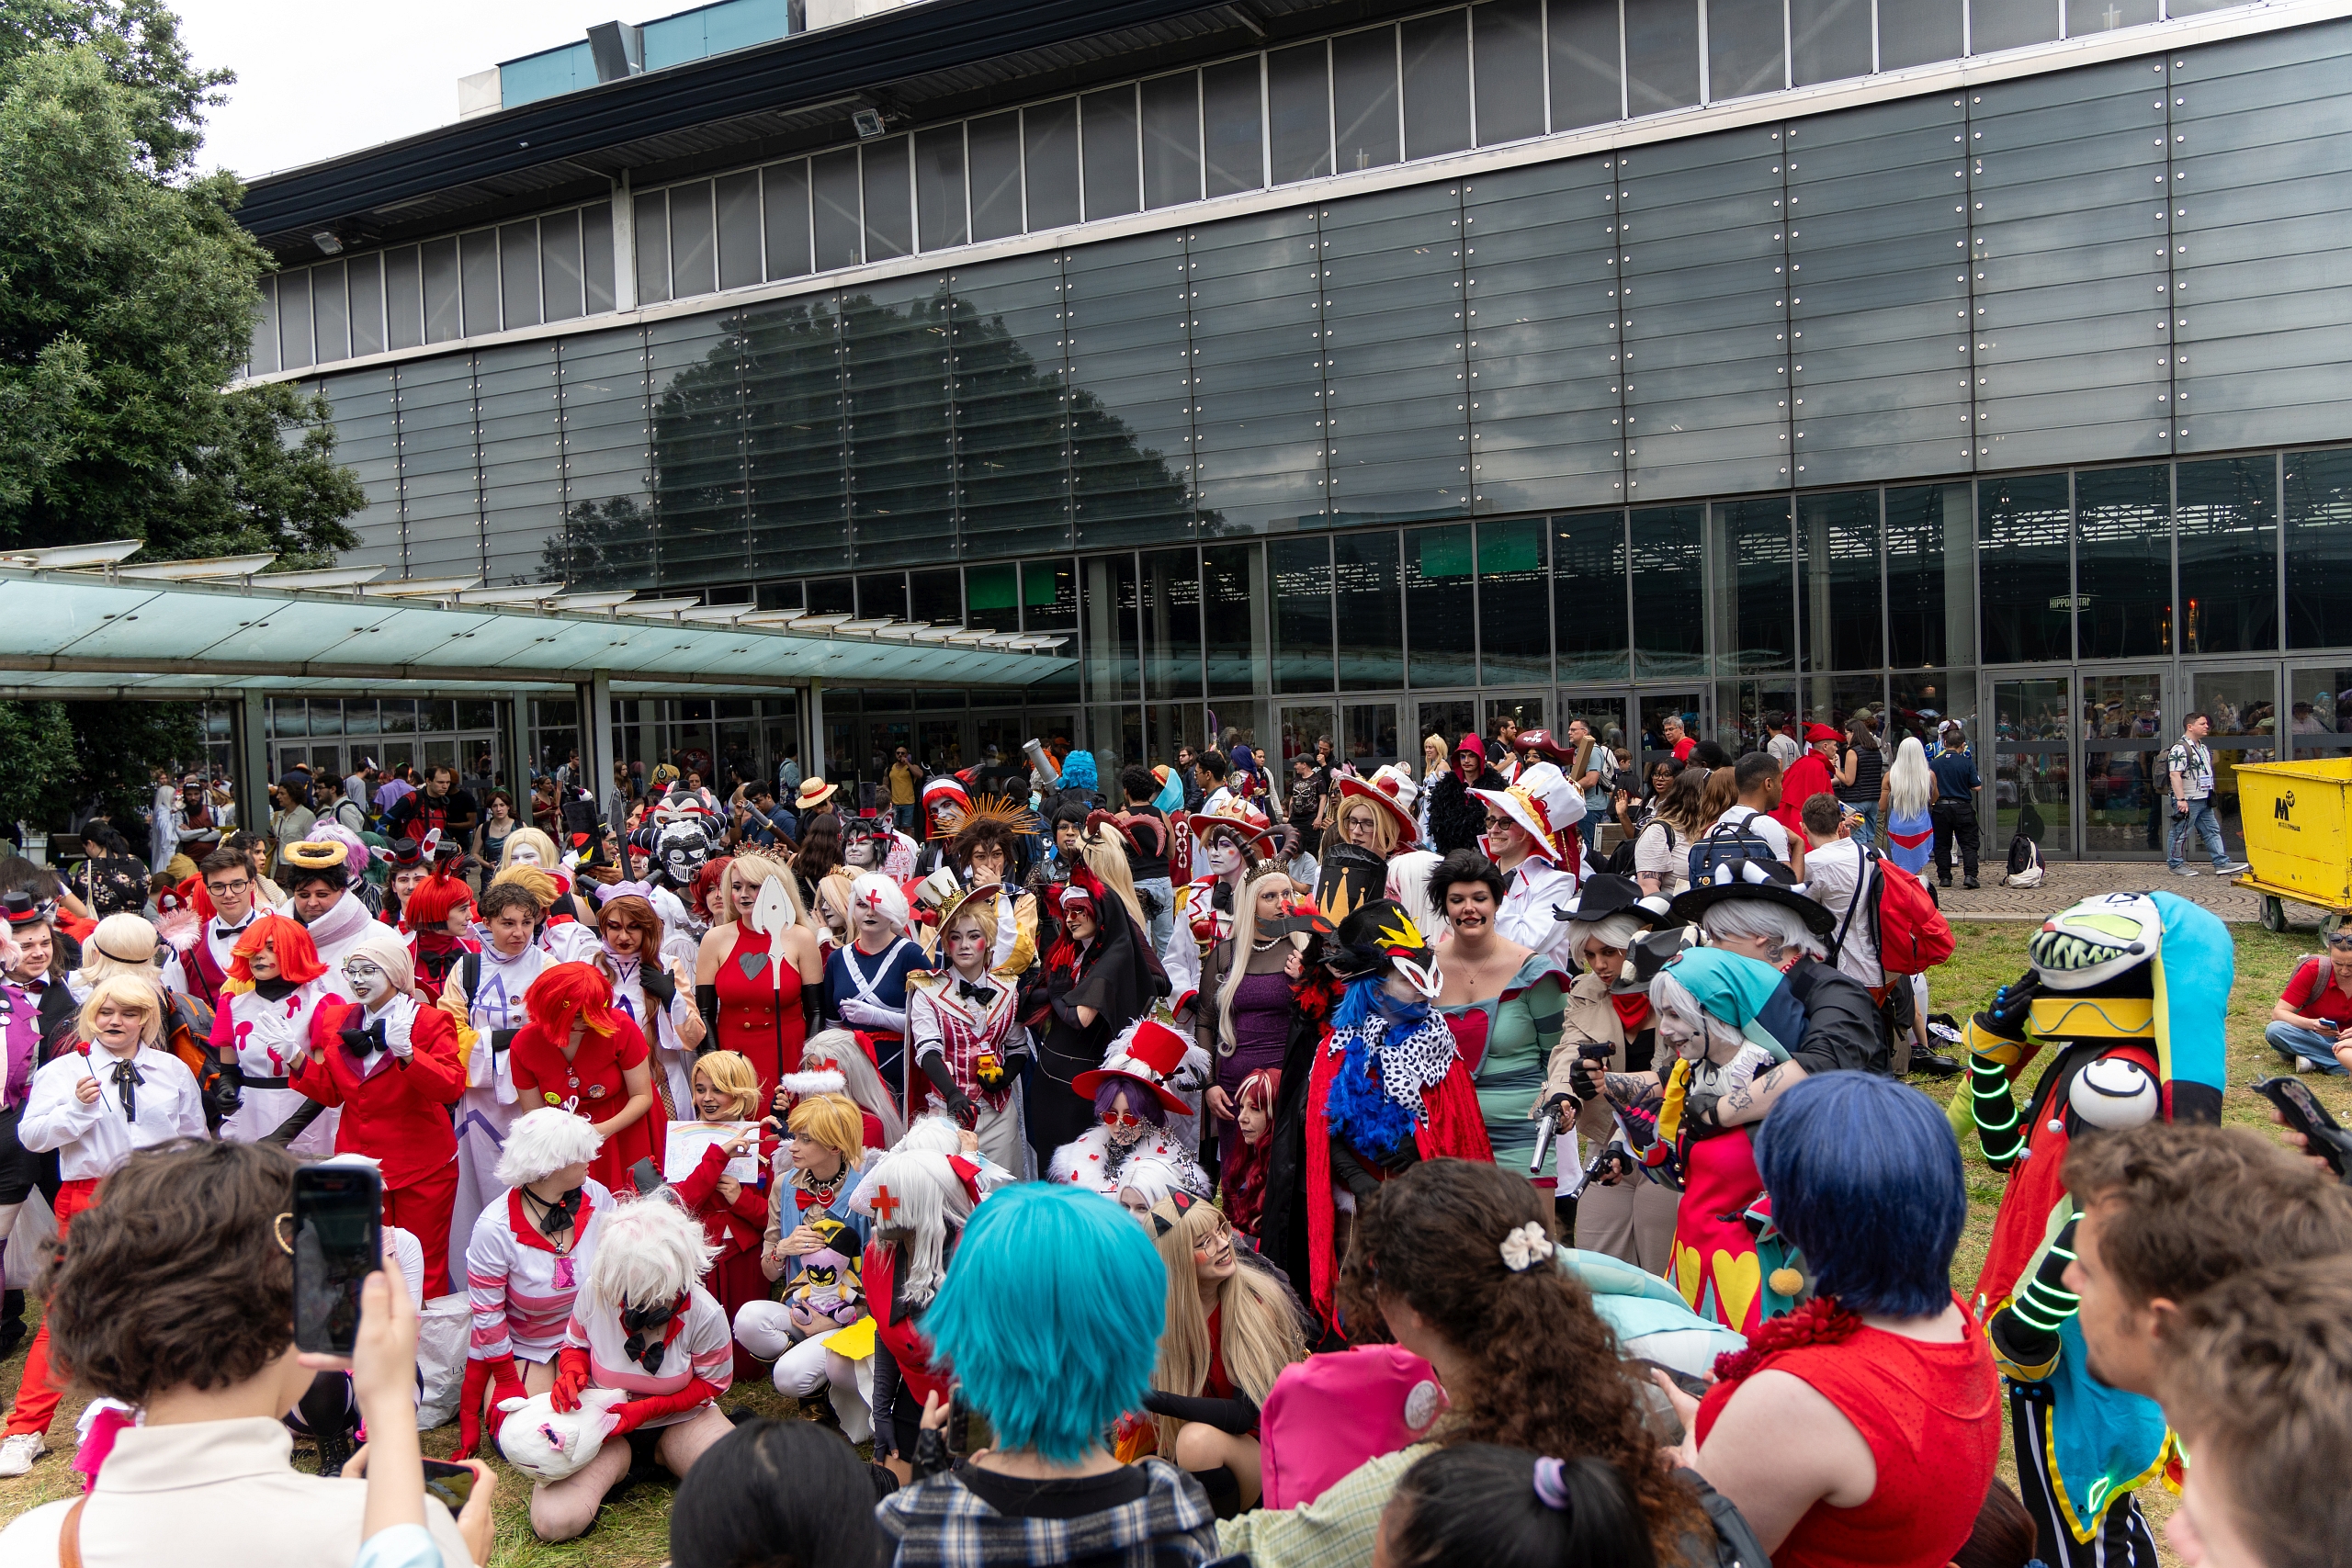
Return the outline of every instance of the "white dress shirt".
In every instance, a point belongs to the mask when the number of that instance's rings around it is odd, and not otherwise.
[[[88,1057],[75,1051],[47,1063],[36,1074],[17,1129],[23,1146],[35,1152],[59,1151],[61,1177],[67,1179],[100,1179],[121,1167],[134,1151],[182,1136],[203,1138],[208,1133],[198,1088],[190,1071],[175,1056],[142,1044],[130,1059],[141,1077],[132,1096],[136,1120],[125,1117],[113,1071],[118,1059],[102,1045],[94,1045]],[[74,1089],[83,1079],[95,1079],[100,1088],[97,1099],[85,1104]]]

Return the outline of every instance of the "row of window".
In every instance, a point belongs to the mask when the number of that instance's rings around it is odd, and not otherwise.
[[[641,304],[686,298],[1589,127],[1596,124],[2074,37],[2222,7],[2208,0],[1487,0],[1482,3],[633,197],[636,296]],[[338,285],[289,271],[277,283],[275,328],[257,329],[252,364],[255,374],[612,310],[610,213],[603,212],[582,234],[601,250],[602,292],[572,249],[532,233],[532,220],[428,243],[419,312],[344,331],[322,313],[314,349],[300,322],[303,289],[327,294]]]

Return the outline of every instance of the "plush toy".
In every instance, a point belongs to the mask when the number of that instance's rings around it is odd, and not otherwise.
[[[824,1247],[801,1256],[801,1268],[784,1297],[797,1337],[850,1325],[868,1313],[862,1287],[861,1263],[862,1247],[856,1233],[834,1218],[821,1217],[806,1222],[824,1238]]]
[[[619,1423],[612,1412],[629,1397],[625,1392],[590,1387],[582,1391],[580,1409],[568,1414],[556,1412],[548,1393],[503,1400],[497,1407],[505,1415],[497,1438],[502,1451],[509,1462],[542,1483],[561,1481],[588,1464]]]

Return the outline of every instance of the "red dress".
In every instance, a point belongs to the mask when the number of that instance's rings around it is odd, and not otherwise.
[[[520,1108],[560,1107],[596,1122],[607,1120],[628,1101],[624,1070],[649,1065],[650,1054],[642,1032],[626,1016],[616,1013],[613,1034],[585,1033],[574,1059],[567,1063],[560,1047],[531,1023],[516,1032],[508,1055]],[[633,1124],[606,1138],[590,1167],[590,1175],[614,1191],[633,1190],[630,1167],[649,1156],[661,1166],[667,1129],[658,1095],[645,1115]]]
[[[1869,1502],[1849,1509],[1816,1501],[1772,1554],[1774,1568],[1944,1568],[1972,1533],[1983,1497],[1995,1474],[2002,1436],[2000,1382],[1984,1333],[1969,1319],[1960,1341],[1932,1344],[1863,1326],[1846,1337],[1770,1351],[1754,1367],[1796,1376],[1833,1404],[1870,1445],[1877,1481]],[[1739,1382],[1716,1383],[1702,1403],[1695,1431],[1702,1444]]]
[[[739,924],[733,947],[718,965],[714,983],[718,1003],[713,1043],[717,1047],[740,1053],[752,1061],[761,1084],[761,1106],[772,1106],[780,1078],[798,1071],[805,1028],[801,999],[802,981],[796,968],[787,962],[771,976],[767,935]]]
[[[743,1185],[733,1206],[723,1201],[717,1186],[727,1162],[723,1147],[707,1147],[697,1168],[673,1186],[680,1201],[703,1223],[707,1239],[720,1250],[701,1283],[725,1311],[730,1324],[739,1306],[769,1298],[770,1284],[759,1264],[766,1216],[766,1198],[756,1187]],[[737,1377],[757,1379],[766,1368],[738,1341],[734,1349]]]

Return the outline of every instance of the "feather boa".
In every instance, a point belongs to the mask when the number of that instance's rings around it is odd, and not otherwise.
[[[1350,985],[1331,1015],[1332,1034],[1327,1048],[1343,1055],[1330,1086],[1327,1106],[1327,1126],[1354,1148],[1374,1157],[1414,1139],[1421,1117],[1389,1094],[1381,1076],[1379,1045],[1390,1039],[1406,1036],[1436,1021],[1424,1001],[1392,1013],[1381,1006],[1379,979],[1369,978]],[[1417,1108],[1420,1098],[1418,1085],[1410,1096]]]

